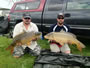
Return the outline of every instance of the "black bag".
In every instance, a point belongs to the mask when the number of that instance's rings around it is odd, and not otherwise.
[[[70,54],[58,53],[50,52],[49,50],[45,50],[41,52],[41,55],[36,58],[35,63],[33,68],[90,68],[90,57],[88,56],[83,56]]]
[[[0,34],[4,34],[7,33],[8,27],[8,19],[6,17],[4,20],[4,17],[0,17]]]

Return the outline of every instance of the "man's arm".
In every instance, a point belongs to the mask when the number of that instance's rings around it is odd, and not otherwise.
[[[16,35],[20,34],[20,28],[17,24],[14,28],[13,33],[13,39]]]

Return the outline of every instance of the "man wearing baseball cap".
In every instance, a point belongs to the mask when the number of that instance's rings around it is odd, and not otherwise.
[[[29,14],[23,14],[22,17],[22,22],[21,22],[17,24],[16,25],[13,32],[13,38],[17,35],[23,32],[24,31],[28,32],[35,31],[33,32],[38,32],[38,28],[36,24],[32,22],[31,21],[31,15]],[[31,46],[23,45],[18,44],[21,46],[18,46],[14,47],[13,56],[17,58],[20,57],[26,53],[27,50],[29,54],[34,55],[36,56],[40,54],[40,50],[41,50],[40,46],[38,45],[36,41],[38,39],[33,39],[30,45]]]
[[[68,25],[64,24],[64,18],[65,18],[63,13],[59,13],[57,16],[57,23],[53,24],[50,28],[49,32],[58,32],[62,31],[62,30],[66,32],[70,32],[70,29]],[[52,52],[61,52],[65,53],[70,54],[70,49],[68,45],[68,44],[63,45],[63,46],[58,43],[57,42],[52,40],[51,42],[50,40],[50,48]]]

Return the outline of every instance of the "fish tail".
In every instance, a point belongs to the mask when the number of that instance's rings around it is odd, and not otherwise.
[[[8,50],[9,50],[13,47],[11,46],[9,46],[5,49]]]
[[[80,46],[83,48],[85,48],[85,45],[84,44],[80,42]]]
[[[75,45],[76,44],[79,51],[82,51],[82,48],[85,48],[85,45],[83,43],[76,39],[77,40],[74,40]]]
[[[78,46],[77,46],[80,51],[82,51],[82,48],[85,48],[85,45],[79,41],[78,42]]]
[[[10,50],[11,54],[13,54],[14,48],[15,47],[11,48],[11,52]]]
[[[80,44],[76,44],[79,51],[81,52],[82,50],[82,46],[81,48]]]
[[[15,44],[13,44],[9,45],[6,49],[6,50],[10,50],[11,54],[13,53],[14,47]]]

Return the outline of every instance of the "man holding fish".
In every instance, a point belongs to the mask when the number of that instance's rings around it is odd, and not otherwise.
[[[31,15],[29,14],[23,14],[22,21],[23,19],[23,21],[17,24],[16,25],[13,32],[13,38],[14,38],[20,34],[20,33],[27,32],[33,32],[31,31],[35,32],[38,32],[38,27],[36,26],[37,25],[32,22],[31,21]],[[41,50],[40,46],[38,45],[36,41],[37,39],[38,38],[34,38],[34,40],[33,38],[30,44],[31,45],[26,46],[28,45],[21,45],[21,43],[16,44],[19,45],[14,47],[13,56],[17,58],[22,56],[23,55],[28,52],[30,54],[36,56],[40,54],[40,50]]]
[[[50,32],[60,32],[61,31],[70,32],[70,30],[69,25],[68,27],[65,23],[64,25],[64,14],[63,13],[59,13],[57,16],[57,23],[51,26],[50,28]],[[55,41],[56,40],[50,40],[50,48],[52,52],[61,52],[65,53],[70,54],[70,49],[68,45],[69,44],[64,44],[63,46]]]

